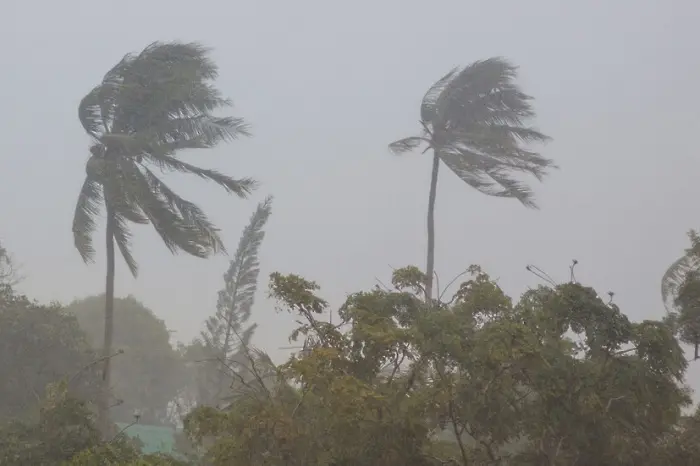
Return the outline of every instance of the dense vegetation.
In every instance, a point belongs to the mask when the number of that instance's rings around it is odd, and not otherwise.
[[[433,158],[428,214],[428,249],[425,271],[411,265],[394,271],[389,285],[352,293],[334,314],[336,323],[322,318],[330,309],[316,283],[298,275],[272,273],[267,288],[282,312],[292,313],[298,325],[289,336],[301,349],[279,366],[253,344],[256,329],[254,304],[259,282],[259,257],[272,207],[271,196],[255,208],[226,269],[216,308],[203,318],[201,336],[173,347],[167,325],[134,297],[114,297],[115,244],[133,274],[138,270],[130,249],[131,225],[151,223],[169,249],[204,258],[225,249],[217,231],[198,206],[178,196],[158,178],[152,168],[196,174],[244,198],[256,183],[187,164],[177,157],[183,149],[205,149],[248,132],[242,118],[213,117],[214,110],[231,104],[212,84],[218,73],[205,48],[197,44],[153,44],[137,55],[126,55],[80,103],[80,119],[93,141],[73,225],[76,248],[87,262],[93,257],[92,236],[101,207],[107,214],[107,256],[106,291],[65,305],[39,303],[17,291],[19,277],[10,254],[0,246],[0,466],[66,465],[415,466],[460,465],[585,466],[700,465],[700,411],[694,411],[684,372],[697,358],[700,345],[700,238],[691,232],[691,247],[664,275],[661,294],[668,308],[657,320],[633,321],[613,301],[574,279],[559,283],[535,270],[544,283],[513,300],[480,266],[470,265],[443,290],[434,283],[434,210],[438,168],[441,162],[473,188],[488,195],[515,199],[533,208],[533,192],[513,175],[521,171],[541,178],[553,164],[527,145],[548,139],[526,122],[535,116],[531,100],[516,84],[516,67],[500,57],[481,61],[443,76],[426,94],[421,107],[422,133],[390,145],[398,154],[423,146]],[[171,426],[176,450],[153,454],[129,434],[134,425]]]

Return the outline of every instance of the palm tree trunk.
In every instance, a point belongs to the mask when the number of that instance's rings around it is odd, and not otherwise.
[[[114,217],[111,209],[108,206],[107,211],[106,244],[107,262],[105,304],[105,315],[104,340],[102,352],[103,364],[102,378],[98,402],[98,426],[103,435],[107,435],[110,429],[109,412],[109,397],[111,386],[111,361],[113,340],[114,312],[115,257],[114,240]]]
[[[425,291],[426,302],[430,303],[432,299],[434,268],[435,242],[435,233],[434,216],[439,165],[440,160],[436,152],[434,152],[433,159],[431,180],[428,204],[427,223],[428,239],[426,272]]]

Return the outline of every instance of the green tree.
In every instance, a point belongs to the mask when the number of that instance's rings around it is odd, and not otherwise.
[[[671,264],[664,274],[661,281],[661,295],[667,309],[671,314],[675,309],[679,290],[683,285],[689,272],[700,271],[700,235],[694,230],[689,230],[688,235],[690,242],[690,247],[685,250],[684,254]]]
[[[661,296],[667,311],[666,321],[674,330],[682,342],[691,345],[694,349],[694,360],[700,359],[700,237],[695,230],[691,230],[688,234],[690,241],[690,247],[686,249],[685,253],[670,266],[663,275],[661,283]]]
[[[425,276],[415,267],[398,270],[393,276],[393,289],[354,293],[337,312],[342,322],[335,325],[317,320],[328,304],[316,295],[319,286],[298,276],[272,274],[271,293],[284,308],[299,316],[300,327],[291,335],[312,342],[278,369],[279,383],[272,387],[251,383],[226,411],[200,407],[187,418],[186,429],[193,440],[208,447],[207,458],[213,465],[432,465],[573,466],[579,464],[609,466],[648,464],[648,459],[678,459],[689,465],[698,458],[692,443],[696,431],[691,419],[682,419],[680,410],[689,404],[689,395],[682,385],[686,362],[670,327],[659,321],[630,322],[615,304],[603,302],[593,289],[572,282],[528,291],[516,304],[478,267],[469,268],[471,275],[446,303],[428,306],[423,299]]]
[[[9,291],[9,288],[17,284],[19,278],[17,273],[17,269],[8,251],[3,247],[0,241],[0,292]]]
[[[533,193],[528,185],[514,177],[515,173],[528,173],[540,180],[553,165],[551,161],[525,148],[523,143],[548,141],[548,137],[526,124],[535,114],[530,102],[532,98],[522,92],[515,82],[517,68],[500,57],[476,62],[462,69],[454,69],[431,86],[423,99],[420,111],[421,135],[397,140],[388,146],[394,153],[400,154],[425,146],[424,152],[432,150],[433,158],[427,217],[428,239],[425,292],[428,302],[432,298],[433,288],[435,236],[434,217],[439,167],[441,161],[469,186],[486,195],[518,199],[525,207],[536,208]]]
[[[106,426],[112,344],[115,259],[115,242],[131,273],[137,275],[137,264],[130,250],[131,233],[128,224],[152,224],[164,243],[174,253],[180,251],[203,258],[224,248],[216,229],[197,205],[179,196],[158,177],[154,169],[192,174],[221,185],[227,191],[244,198],[254,186],[252,179],[235,179],[213,170],[198,167],[176,158],[182,150],[211,148],[224,141],[248,134],[243,119],[213,116],[212,111],[232,105],[210,82],[218,76],[217,66],[208,56],[209,50],[196,43],[156,43],[150,45],[137,55],[128,54],[104,76],[102,82],[87,94],[80,103],[78,111],[80,121],[92,140],[91,155],[86,164],[86,177],[78,198],[73,224],[75,245],[84,260],[92,262],[95,252],[92,241],[98,215],[103,205],[106,211],[106,243],[107,265],[105,303],[103,390],[98,405],[102,425]]]
[[[694,350],[694,360],[700,359],[700,270],[690,270],[685,273],[684,278],[680,285],[675,291],[674,310],[672,310],[668,316],[668,321],[672,323],[677,333],[679,338],[682,342],[693,346]]]
[[[160,425],[169,423],[168,412],[169,405],[176,397],[181,387],[184,369],[184,362],[180,355],[170,343],[170,334],[163,320],[159,319],[153,312],[133,297],[115,299],[114,307],[115,311],[113,344],[116,354],[112,359],[114,398],[110,398],[111,416],[117,422],[130,423],[134,418],[134,413],[138,412],[142,423]],[[98,295],[75,301],[66,307],[67,311],[73,314],[93,345],[98,349],[103,343],[103,315],[101,310],[105,295]]]
[[[39,400],[40,409],[36,418],[30,421],[14,422],[0,427],[0,466],[106,466],[185,466],[181,461],[162,455],[144,455],[139,452],[138,447],[121,432],[105,441],[100,440],[100,433],[94,422],[92,412],[86,403],[69,395],[65,381],[49,385],[45,396]]]
[[[33,413],[48,384],[66,378],[70,379],[71,393],[85,399],[94,399],[99,379],[94,363],[97,357],[75,318],[67,313],[58,305],[44,306],[14,292],[8,287],[0,296],[0,376],[0,422],[10,419],[25,419]]]
[[[656,442],[652,451],[645,463],[647,466],[693,466],[700,463],[700,411],[696,410],[693,415],[684,417],[676,428],[661,438]]]

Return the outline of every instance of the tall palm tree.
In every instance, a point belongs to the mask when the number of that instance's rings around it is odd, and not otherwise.
[[[532,98],[522,92],[515,82],[517,68],[501,57],[496,57],[474,63],[462,69],[455,68],[430,87],[423,99],[420,110],[421,135],[397,140],[388,146],[394,153],[401,154],[424,146],[423,154],[432,149],[433,155],[427,219],[428,239],[425,292],[427,301],[431,302],[433,289],[435,234],[434,215],[439,166],[441,161],[469,186],[486,195],[517,199],[528,208],[536,208],[533,193],[527,185],[512,176],[518,172],[530,173],[541,181],[549,168],[556,168],[551,161],[537,153],[524,149],[524,142],[546,142],[549,138],[525,123],[536,115],[530,103]]]
[[[189,173],[219,184],[228,192],[245,198],[256,183],[250,178],[235,179],[214,170],[202,168],[185,162],[175,156],[182,150],[211,148],[223,141],[248,135],[246,123],[240,118],[212,116],[213,111],[231,105],[210,82],[218,76],[217,66],[209,57],[209,50],[197,43],[165,43],[155,42],[138,54],[128,54],[105,75],[101,83],[88,93],[79,104],[79,119],[92,140],[85,179],[78,198],[73,223],[74,243],[84,261],[92,263],[95,253],[92,238],[102,206],[106,213],[106,243],[107,263],[102,388],[98,404],[98,416],[101,429],[107,429],[112,348],[115,265],[115,242],[132,275],[137,276],[137,265],[130,248],[130,224],[151,224],[172,253],[182,251],[202,259],[225,249],[216,229],[197,205],[179,196],[159,178],[156,171]]]

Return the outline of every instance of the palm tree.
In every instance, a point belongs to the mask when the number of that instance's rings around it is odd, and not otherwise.
[[[156,43],[147,46],[140,54],[126,56],[104,76],[102,82],[87,94],[79,104],[79,119],[92,140],[90,157],[86,165],[86,177],[80,192],[75,210],[73,229],[75,246],[85,262],[92,262],[96,252],[91,241],[102,206],[106,212],[106,241],[107,263],[102,388],[98,403],[98,416],[101,429],[108,429],[108,412],[112,349],[115,260],[115,243],[132,274],[137,275],[137,265],[130,248],[130,224],[151,224],[172,253],[180,251],[202,258],[224,250],[218,231],[198,206],[178,195],[159,178],[156,171],[189,173],[219,184],[227,191],[243,198],[254,188],[255,182],[250,178],[234,179],[219,172],[187,163],[176,157],[180,150],[212,148],[220,142],[248,135],[246,123],[240,118],[211,116],[213,111],[231,105],[210,82],[218,76],[217,65],[208,57],[210,50],[196,43]]]
[[[397,140],[388,146],[394,153],[399,154],[424,146],[423,154],[432,149],[433,157],[427,221],[428,227],[428,243],[425,291],[427,302],[432,299],[433,286],[435,237],[434,216],[439,165],[441,161],[469,186],[486,195],[517,199],[528,208],[536,208],[533,193],[527,185],[512,176],[518,172],[530,173],[541,181],[549,168],[556,168],[550,160],[523,147],[527,142],[546,142],[549,138],[525,123],[536,115],[530,103],[532,98],[522,92],[515,82],[517,68],[504,59],[496,57],[474,63],[462,69],[455,68],[430,87],[423,99],[420,111],[421,135]]]

